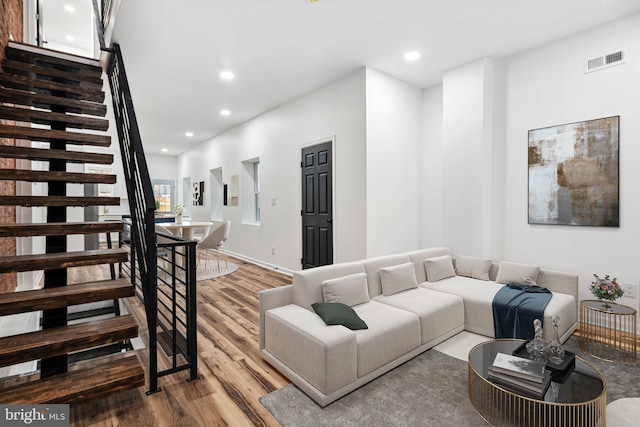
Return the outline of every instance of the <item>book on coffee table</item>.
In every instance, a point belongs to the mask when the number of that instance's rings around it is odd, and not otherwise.
[[[551,381],[551,374],[549,371],[545,372],[542,383],[527,380],[495,371],[489,366],[487,373],[487,378],[491,381],[497,384],[505,387],[511,390],[529,397],[543,399]]]
[[[492,367],[493,371],[496,372],[538,383],[540,384],[544,382],[546,369],[545,367],[545,363],[503,353],[498,353],[495,358]]]

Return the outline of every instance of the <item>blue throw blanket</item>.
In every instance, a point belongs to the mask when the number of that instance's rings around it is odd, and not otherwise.
[[[516,338],[529,340],[534,338],[534,332],[533,321],[538,318],[542,323],[544,320],[544,311],[549,301],[552,297],[552,292],[543,287],[517,284],[508,284],[499,290],[494,297],[492,304],[494,323],[495,338]]]

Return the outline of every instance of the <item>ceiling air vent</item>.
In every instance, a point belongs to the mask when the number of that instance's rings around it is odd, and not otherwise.
[[[584,73],[588,73],[596,71],[613,66],[622,64],[626,63],[627,59],[627,55],[625,51],[622,50],[614,52],[608,54],[584,60]]]

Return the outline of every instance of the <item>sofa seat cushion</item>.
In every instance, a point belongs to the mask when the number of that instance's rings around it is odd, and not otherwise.
[[[457,276],[445,279],[433,283],[429,282],[425,282],[419,285],[426,288],[439,291],[459,296],[464,299],[464,309],[465,329],[468,331],[491,337],[495,336],[493,323],[492,302],[495,295],[504,285],[491,281],[485,281],[462,276]]]
[[[409,311],[415,314],[420,318],[421,344],[426,344],[452,331],[457,330],[464,326],[464,306],[462,297],[454,295],[423,288],[416,288],[401,292],[388,296],[378,296],[374,300],[398,308]]]
[[[353,307],[356,312],[368,325],[368,329],[355,331],[357,347],[357,366],[358,378],[363,376],[406,354],[420,346],[421,340],[419,317],[414,313],[372,300],[367,303],[358,305]]]
[[[343,326],[327,326],[319,316],[311,311],[294,304],[291,304],[268,310],[265,314],[265,349],[284,364],[303,378],[321,392],[328,395],[357,380],[357,354],[356,333]]]

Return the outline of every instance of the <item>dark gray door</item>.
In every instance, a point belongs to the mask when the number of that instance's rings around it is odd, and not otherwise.
[[[302,149],[302,152],[302,237],[302,265],[305,269],[333,263],[333,237],[332,200],[332,142],[327,142]]]

